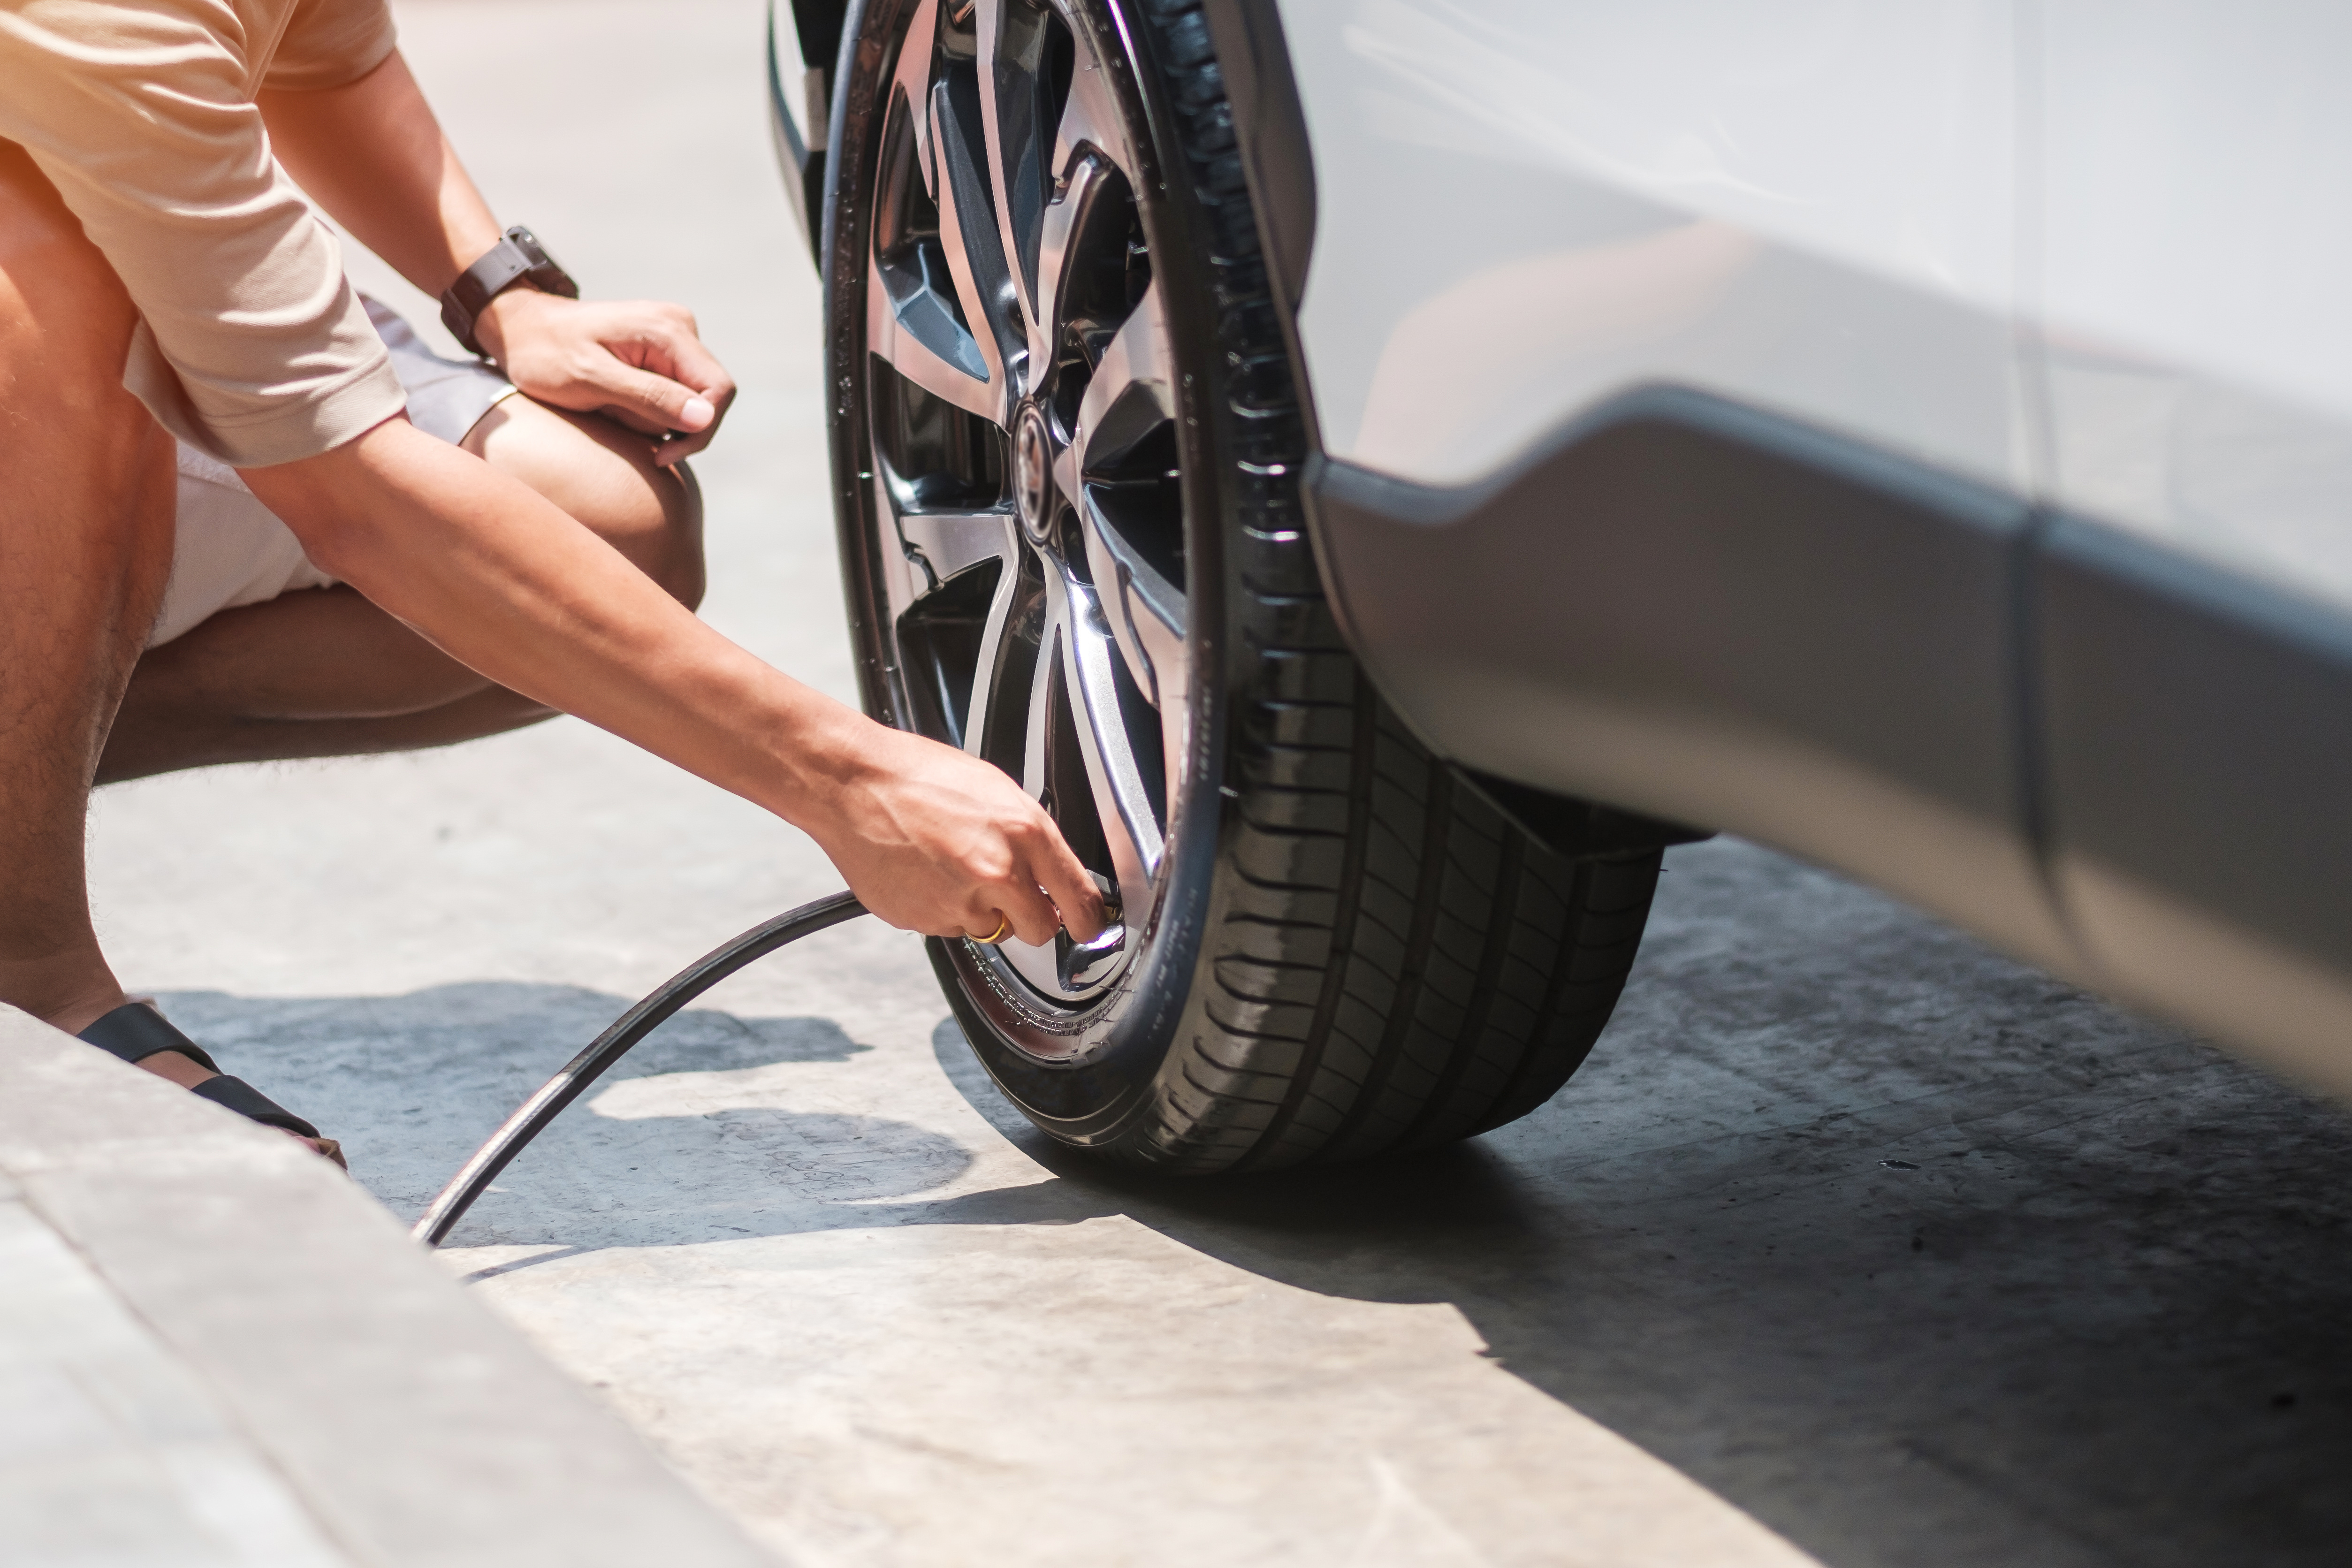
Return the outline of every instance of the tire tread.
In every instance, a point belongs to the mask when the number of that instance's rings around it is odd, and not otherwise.
[[[1130,1156],[1184,1169],[1270,1168],[1442,1143],[1503,1124],[1548,1100],[1583,1059],[1613,1007],[1640,936],[1657,870],[1656,852],[1570,863],[1533,841],[1425,750],[1372,689],[1339,631],[1305,528],[1297,477],[1306,453],[1303,421],[1213,42],[1199,0],[1139,0],[1182,136],[1192,197],[1209,220],[1227,422],[1241,477],[1234,542],[1239,604],[1231,621],[1257,669],[1237,713],[1225,883],[1200,969],[1208,994],[1173,1053],[1161,1111],[1125,1144]]]

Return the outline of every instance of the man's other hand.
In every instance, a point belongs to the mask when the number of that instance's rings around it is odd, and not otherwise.
[[[519,389],[541,403],[573,411],[600,413],[643,435],[663,437],[656,460],[666,467],[703,448],[714,434],[737,392],[733,380],[700,341],[692,314],[676,304],[645,301],[581,301],[519,287],[495,297],[477,321],[477,337]]]
[[[502,229],[467,175],[396,49],[367,75],[337,88],[263,90],[257,100],[275,151],[289,173],[332,217],[428,296],[436,296],[496,242]],[[653,302],[582,302],[515,286],[493,298],[476,320],[476,337],[519,388],[543,404],[575,412],[601,414],[660,442],[656,461],[667,466],[705,447],[735,395],[735,383],[699,341],[693,317],[679,306]]]

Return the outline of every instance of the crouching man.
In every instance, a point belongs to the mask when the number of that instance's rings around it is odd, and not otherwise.
[[[1097,889],[1041,809],[1003,773],[954,750],[881,727],[754,659],[693,617],[701,589],[698,500],[681,460],[710,438],[734,388],[675,306],[585,302],[525,230],[499,230],[400,59],[383,0],[45,0],[0,7],[0,999],[332,1153],[331,1140],[233,1078],[152,1009],[125,996],[94,938],[82,850],[91,784],[212,763],[400,750],[477,737],[569,710],[757,803],[813,835],[870,910],[902,929],[987,941],[1096,935],[1103,919]],[[436,359],[395,315],[353,293],[312,201],[444,306],[445,321],[488,364]]]

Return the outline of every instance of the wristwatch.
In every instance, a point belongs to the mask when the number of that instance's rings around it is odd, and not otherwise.
[[[508,228],[499,243],[471,264],[441,296],[441,316],[449,331],[468,352],[488,358],[474,335],[479,315],[494,297],[520,282],[544,292],[575,300],[580,295],[576,282],[547,253],[529,228],[519,226]]]

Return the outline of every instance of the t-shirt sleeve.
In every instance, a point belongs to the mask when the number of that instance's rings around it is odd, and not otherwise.
[[[175,436],[236,467],[261,467],[318,455],[399,413],[405,402],[389,361],[342,269],[340,247],[272,157],[258,110],[252,104],[243,36],[221,24],[230,8],[206,0],[17,0],[0,8],[0,134],[25,146],[113,267],[141,314],[124,383]]]
[[[298,0],[262,84],[268,89],[313,89],[342,86],[367,74],[389,56],[396,42],[394,20],[385,0]]]

